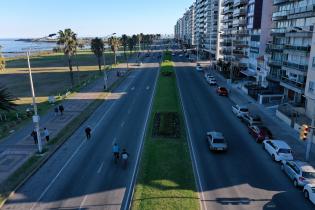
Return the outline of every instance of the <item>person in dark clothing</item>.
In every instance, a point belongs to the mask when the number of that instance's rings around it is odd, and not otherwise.
[[[34,144],[36,144],[38,143],[38,139],[36,130],[34,129],[31,133],[32,138],[33,136]]]
[[[62,115],[63,115],[64,109],[63,105],[61,105],[63,104],[59,105],[59,110],[61,114]]]
[[[55,115],[56,116],[57,116],[59,111],[57,105],[54,109]]]
[[[89,139],[91,138],[91,128],[90,127],[86,127],[85,131],[86,135],[86,138]]]

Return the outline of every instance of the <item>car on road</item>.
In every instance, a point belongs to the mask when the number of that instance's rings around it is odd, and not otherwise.
[[[240,116],[241,121],[245,123],[247,126],[258,125],[262,124],[262,123],[261,119],[259,115],[247,113],[248,114],[244,114]]]
[[[214,131],[211,131],[206,133],[206,137],[209,148],[212,151],[226,151],[228,147],[228,145],[222,133]]]
[[[303,189],[304,196],[305,198],[310,200],[314,205],[315,203],[315,183],[310,183],[312,184],[306,184]]]
[[[219,86],[216,91],[218,95],[223,96],[228,96],[228,91],[225,87]]]
[[[183,54],[179,54],[179,57],[183,57]]]
[[[282,171],[292,180],[295,187],[303,187],[307,184],[311,183],[315,183],[315,169],[308,163],[295,160],[297,161],[283,161],[281,167]]]
[[[196,66],[196,70],[198,71],[202,71],[203,69],[200,64],[201,63],[197,63]]]
[[[214,78],[210,78],[207,80],[208,84],[212,86],[213,85],[217,85],[216,79]]]
[[[249,134],[253,136],[257,143],[261,143],[263,140],[268,139],[272,139],[273,137],[272,133],[266,126],[260,125],[252,125],[248,127],[249,133]]]
[[[292,150],[289,145],[285,142],[281,140],[264,140],[262,144],[263,144],[263,149],[265,149],[271,156],[273,160],[278,162],[281,161],[289,161],[293,160]]]
[[[236,116],[240,118],[242,115],[250,113],[249,112],[248,107],[244,105],[236,105],[238,104],[232,106],[232,111]]]

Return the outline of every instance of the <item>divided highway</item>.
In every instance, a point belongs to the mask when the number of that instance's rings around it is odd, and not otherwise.
[[[151,57],[145,59],[143,64],[138,70],[134,70],[117,89],[113,91],[108,101],[101,105],[89,119],[28,181],[7,201],[3,209],[127,209],[132,191],[132,186],[135,176],[135,172],[148,116],[158,73],[158,63],[157,56]],[[115,142],[119,144],[121,148],[126,148],[130,156],[126,170],[121,164],[114,164],[112,153],[112,146]],[[92,129],[92,138],[87,141],[84,134],[84,129],[88,124]]]
[[[303,194],[300,190],[295,189],[292,184],[280,169],[280,165],[272,161],[269,155],[263,151],[262,146],[256,143],[248,133],[247,129],[231,111],[232,102],[226,97],[218,96],[215,91],[215,87],[210,87],[205,81],[202,73],[196,71],[195,64],[180,61],[183,59],[176,58],[175,66],[180,93],[182,100],[188,130],[196,177],[200,194],[202,208],[206,210],[241,209],[245,209],[252,210],[256,209],[275,210],[303,210],[314,209],[314,206],[304,199]],[[218,131],[223,133],[229,144],[229,150],[225,153],[214,153],[209,151],[205,137],[206,131]]]

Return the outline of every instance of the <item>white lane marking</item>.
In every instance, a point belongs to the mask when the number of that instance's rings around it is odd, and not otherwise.
[[[84,204],[87,199],[88,196],[86,195],[82,201],[80,205],[79,210],[83,209]]]
[[[103,161],[100,166],[98,170],[97,171],[98,174],[101,172],[104,165],[104,161]]]
[[[150,86],[148,86],[147,85],[146,90],[149,90],[150,88]]]
[[[177,86],[180,97],[180,101],[183,109],[185,122],[186,124],[186,128],[188,133],[188,137],[190,148],[189,152],[190,150],[191,157],[195,166],[196,167],[193,167],[198,180],[197,185],[198,185],[202,200],[202,202],[200,199],[200,205],[203,206],[203,209],[207,210],[207,207],[205,203],[206,199],[205,201],[204,191],[203,189],[199,171],[198,169],[198,165],[197,165],[195,149],[192,142],[191,137],[191,133],[189,123],[188,123],[186,110],[184,105],[181,92],[178,78],[176,69],[175,71],[176,79],[178,83],[178,85]]]
[[[124,120],[121,124],[121,127],[123,127],[125,123],[125,122]]]
[[[140,157],[144,142],[145,134],[147,127],[148,122],[150,114],[152,109],[153,99],[155,95],[156,86],[159,74],[160,71],[158,70],[155,80],[155,82],[152,94],[149,105],[149,107],[144,125],[144,127],[142,130],[141,138],[141,142],[138,148],[137,153],[136,164],[133,171],[132,178],[130,182],[130,184],[128,188],[128,194],[127,192],[126,202],[123,204],[125,205],[123,209],[126,210],[130,209],[134,192],[134,188],[135,176],[137,175],[139,166]]]
[[[75,151],[68,160],[59,171],[57,174],[48,185],[44,190],[36,201],[33,205],[30,210],[33,210],[37,205],[37,204],[43,197],[55,182],[60,175],[63,171],[69,164],[74,157],[75,156],[86,141],[85,142],[83,138],[81,143]],[[94,129],[96,129],[101,123],[107,115],[111,110],[114,105],[119,100],[115,100],[106,111],[102,117],[95,126]],[[128,86],[127,87],[132,83],[130,82]]]

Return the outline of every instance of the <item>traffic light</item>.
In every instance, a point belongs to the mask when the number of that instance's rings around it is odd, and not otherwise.
[[[310,129],[308,125],[305,124],[304,123],[300,129],[300,139],[304,141],[307,139],[308,133]]]

